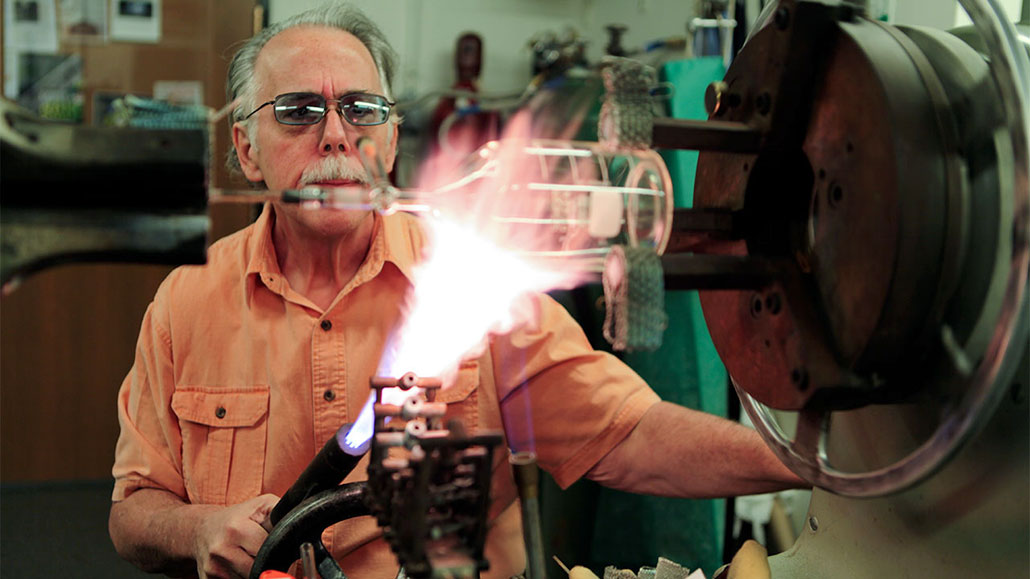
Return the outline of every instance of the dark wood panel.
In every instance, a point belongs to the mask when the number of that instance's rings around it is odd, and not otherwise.
[[[140,323],[157,287],[171,268],[164,266],[126,265],[67,265],[31,276],[12,294],[0,299],[0,482],[100,478],[109,477],[118,430],[115,402],[118,388],[131,366]],[[205,104],[220,109],[224,104],[224,81],[232,47],[251,34],[253,0],[166,0],[163,7],[163,35],[160,44],[115,43],[62,46],[62,51],[82,55],[88,120],[92,120],[89,99],[96,90],[151,95],[155,80],[199,80],[204,83]],[[252,206],[211,207],[211,239],[216,239],[248,224],[256,216]],[[246,187],[244,181],[230,179],[222,167],[228,142],[228,124],[223,122],[216,130],[210,178],[221,187]],[[141,195],[146,193],[146,183],[141,183]]]
[[[3,481],[95,478],[108,477],[118,431],[115,402],[117,390],[132,363],[136,338],[143,314],[160,282],[171,268],[155,266],[112,265],[68,265],[43,272],[26,280],[21,287],[0,302],[0,476]]]

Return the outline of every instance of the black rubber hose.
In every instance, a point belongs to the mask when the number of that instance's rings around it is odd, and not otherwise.
[[[288,513],[273,529],[258,552],[249,575],[250,579],[259,579],[261,573],[268,570],[286,571],[300,556],[300,546],[306,542],[314,545],[320,573],[324,579],[336,579],[345,577],[334,560],[330,557],[321,541],[322,532],[335,523],[352,518],[371,514],[365,499],[367,482],[356,482],[339,486],[312,496]]]
[[[349,423],[342,426],[336,435],[332,436],[290,488],[281,498],[270,514],[270,522],[274,526],[292,510],[308,498],[323,491],[337,487],[355,468],[368,448],[367,444],[358,449],[349,449],[340,443],[354,424]]]

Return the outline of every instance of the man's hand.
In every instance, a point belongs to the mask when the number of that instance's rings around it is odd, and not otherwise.
[[[109,524],[112,540],[117,551],[122,557],[149,573],[162,573],[174,576],[227,577],[248,577],[256,554],[269,533],[262,527],[278,499],[275,495],[267,494],[230,507],[186,504],[181,497],[161,489],[141,488],[122,500],[113,503]]]
[[[265,527],[268,516],[280,498],[271,494],[265,494],[242,503],[207,513],[199,522],[194,541],[194,549],[198,575],[202,578],[232,578],[248,576],[257,553],[268,534]]]

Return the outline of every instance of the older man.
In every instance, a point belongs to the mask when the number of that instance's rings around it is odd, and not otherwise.
[[[272,202],[253,225],[211,246],[207,266],[178,268],[164,282],[144,317],[134,364],[118,395],[121,433],[117,448],[110,532],[119,554],[148,571],[216,577],[246,576],[266,533],[262,525],[272,507],[330,436],[361,409],[390,331],[397,325],[424,239],[417,219],[402,213],[384,217],[367,211],[310,210]],[[541,463],[563,487],[584,476],[620,489],[671,496],[706,497],[763,492],[803,484],[777,461],[754,433],[725,420],[659,401],[643,381],[614,357],[591,350],[580,329],[557,303],[544,296],[536,297],[537,321],[493,339],[483,355],[462,365],[455,385],[442,394],[451,415],[462,418],[470,428],[503,428],[509,447],[535,449]],[[376,26],[350,7],[329,4],[274,26],[253,38],[235,57],[229,75],[229,97],[241,99],[232,129],[238,166],[249,180],[276,190],[312,185],[341,186],[363,180],[355,144],[362,137],[371,138],[392,167],[398,133],[390,93],[393,52]],[[335,526],[322,537],[347,574],[355,578],[394,577],[398,567],[374,522],[368,517]],[[525,568],[514,487],[506,468],[496,468],[487,552],[491,576],[508,577]],[[682,465],[683,476],[670,476],[670,463]],[[364,464],[350,478],[363,478]]]

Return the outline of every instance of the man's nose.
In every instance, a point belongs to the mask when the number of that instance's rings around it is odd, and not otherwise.
[[[348,137],[348,133],[350,126],[343,118],[338,109],[333,108],[326,112],[320,145],[320,151],[325,155],[332,154],[334,151],[349,154],[352,149],[352,145]]]

